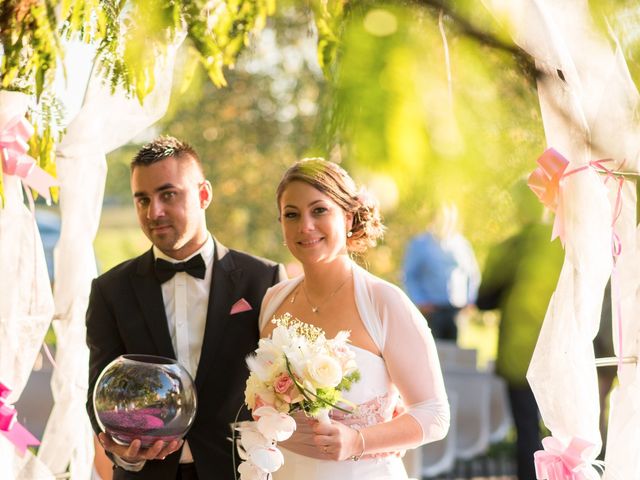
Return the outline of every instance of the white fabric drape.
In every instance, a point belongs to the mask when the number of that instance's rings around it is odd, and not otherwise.
[[[640,132],[636,113],[639,106],[637,89],[633,84],[622,56],[592,23],[587,2],[579,0],[486,0],[490,9],[511,24],[515,41],[535,58],[536,64],[543,74],[538,80],[538,90],[547,143],[565,156],[571,162],[569,170],[601,158],[614,158],[606,167],[639,172]],[[528,374],[545,423],[556,437],[566,444],[571,437],[580,437],[595,444],[589,459],[594,459],[600,447],[598,389],[592,342],[598,328],[603,290],[612,268],[612,207],[616,203],[613,182],[603,183],[604,177],[590,169],[566,177],[559,209],[566,219],[566,257],[558,284],[548,309]],[[612,397],[605,479],[625,480],[640,477],[640,398],[635,365],[622,367],[620,386]],[[638,355],[638,327],[637,311],[639,306],[638,245],[635,211],[636,200],[633,186],[627,181],[623,189],[623,211],[614,228],[622,242],[622,253],[618,259],[612,294],[620,293],[623,321],[623,355]],[[618,354],[616,313],[614,304],[614,341]]]
[[[93,243],[99,224],[107,169],[105,155],[129,141],[164,115],[169,102],[176,45],[156,71],[156,87],[141,106],[136,98],[128,98],[119,90],[112,94],[109,86],[97,75],[92,76],[82,107],[68,127],[67,132],[57,150],[57,167],[60,184],[61,233],[54,257],[56,274],[54,291],[55,307],[54,327],[57,340],[56,363],[52,380],[54,407],[46,427],[38,457],[55,473],[64,472],[69,464],[73,479],[90,479],[93,457],[92,431],[85,410],[88,375],[88,353],[85,336],[85,316],[91,281],[97,274]]]
[[[54,312],[53,299],[42,244],[34,216],[25,205],[21,181],[15,176],[3,175],[5,203],[0,212],[0,380],[13,390],[7,401],[12,404],[18,400],[26,384]],[[48,479],[53,477],[50,471],[29,452],[20,458],[15,448],[4,436],[0,435],[0,470],[3,478],[31,478]],[[0,132],[15,115],[24,116],[30,101],[29,97],[21,93],[0,90]]]

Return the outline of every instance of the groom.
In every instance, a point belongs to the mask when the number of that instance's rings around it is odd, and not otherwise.
[[[258,316],[262,298],[267,288],[287,277],[281,265],[227,248],[209,234],[204,213],[212,199],[212,186],[205,178],[199,157],[192,147],[172,137],[160,137],[141,149],[131,163],[131,186],[140,227],[154,246],[142,255],[117,266],[93,281],[86,320],[90,356],[87,410],[100,441],[115,463],[114,479],[183,480],[234,480],[230,426],[244,400],[245,381],[248,375],[244,357],[256,348],[259,337]],[[138,439],[127,446],[118,445],[98,427],[93,410],[92,393],[98,376],[107,364],[122,354],[149,354],[175,358],[194,376],[198,397],[198,410],[193,425],[183,441],[159,442],[143,450]]]

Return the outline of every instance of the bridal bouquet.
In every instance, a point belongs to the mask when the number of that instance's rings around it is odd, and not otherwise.
[[[329,411],[334,408],[349,412],[338,405],[348,403],[342,397],[341,392],[349,389],[354,381],[359,380],[360,375],[354,359],[355,355],[347,346],[349,339],[349,331],[341,331],[333,339],[327,339],[323,330],[295,319],[288,313],[271,321],[276,325],[270,338],[262,338],[255,353],[246,359],[251,373],[246,384],[245,401],[256,422],[247,422],[236,428],[240,432],[239,455],[244,462],[238,468],[242,480],[265,480],[283,464],[283,457],[277,446],[277,442],[289,439],[296,427],[295,421],[289,414],[296,411],[302,411],[322,422],[329,422]]]

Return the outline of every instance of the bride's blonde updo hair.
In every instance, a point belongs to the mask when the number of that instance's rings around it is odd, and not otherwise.
[[[327,161],[321,158],[307,158],[296,162],[284,174],[277,188],[276,194],[279,212],[281,198],[284,191],[291,182],[298,181],[304,182],[318,190],[329,197],[346,212],[353,214],[353,223],[346,243],[349,252],[363,253],[369,247],[375,246],[377,240],[383,236],[384,230],[377,200],[363,188],[358,190],[355,183],[345,170],[333,162]]]

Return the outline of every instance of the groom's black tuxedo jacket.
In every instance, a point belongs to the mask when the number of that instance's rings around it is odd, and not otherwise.
[[[287,277],[282,265],[228,249],[215,240],[212,282],[202,349],[195,380],[198,398],[198,411],[193,425],[186,437],[192,452],[200,480],[231,480],[235,479],[231,457],[230,426],[244,400],[245,381],[249,374],[244,358],[256,348],[259,337],[258,318],[261,302],[267,288]],[[154,274],[154,253],[150,250],[144,254],[117,266],[93,280],[87,314],[87,342],[90,350],[89,385],[87,408],[94,430],[100,432],[94,414],[92,400],[93,388],[98,376],[106,365],[122,354],[148,354],[176,358],[172,345],[160,285]],[[162,461],[148,461],[140,472],[128,472],[119,467],[115,469],[114,479],[176,480],[180,451],[179,450]],[[251,306],[252,310],[231,315],[232,305],[243,297]]]

